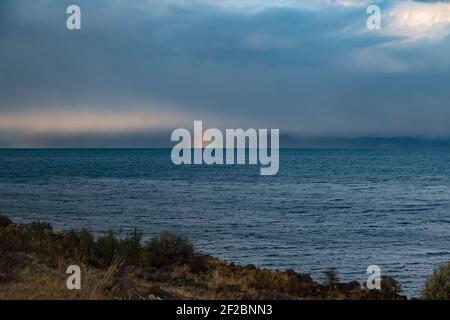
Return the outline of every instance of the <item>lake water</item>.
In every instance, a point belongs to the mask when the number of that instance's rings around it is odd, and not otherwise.
[[[402,283],[405,295],[418,295],[427,276],[437,265],[450,260],[450,150],[280,150],[280,170],[277,176],[259,176],[259,166],[176,166],[171,163],[169,149],[146,149],[85,150],[69,149],[65,150],[0,150],[0,211],[18,222],[37,220],[48,221],[58,228],[76,228],[87,227],[96,232],[103,232],[110,229],[125,231],[138,226],[147,238],[165,230],[171,230],[188,236],[199,250],[220,258],[242,264],[254,264],[260,267],[282,269],[291,268],[303,273],[310,273],[317,281],[322,279],[323,271],[330,267],[336,267],[342,280],[365,281],[367,267],[374,264],[380,266],[383,274],[391,275]]]

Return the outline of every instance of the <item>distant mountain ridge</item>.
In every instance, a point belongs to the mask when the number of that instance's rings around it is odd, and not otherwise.
[[[365,148],[388,149],[421,148],[450,148],[450,139],[438,138],[424,138],[402,137],[362,137],[354,138],[332,137],[313,137],[305,138],[288,135],[282,135],[280,138],[280,145],[284,148],[350,148],[361,149]]]
[[[101,133],[69,134],[31,134],[24,137],[18,138],[13,135],[2,133],[0,130],[0,148],[172,148],[177,142],[170,142],[171,131],[158,131],[148,132],[138,131],[134,132],[105,134]],[[286,132],[280,129],[280,148],[309,148],[330,149],[334,148],[353,149],[390,149],[425,148],[450,148],[450,138],[389,137],[357,137],[353,138],[345,137],[308,137]]]

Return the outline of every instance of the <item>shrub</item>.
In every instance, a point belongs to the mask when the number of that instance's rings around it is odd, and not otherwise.
[[[195,274],[199,274],[206,273],[209,269],[209,265],[207,257],[206,257],[202,255],[193,255],[189,261],[189,267],[191,272]]]
[[[159,267],[172,264],[181,263],[188,263],[192,257],[194,252],[193,246],[187,238],[170,232],[165,232],[147,242],[144,247],[144,253],[147,265]]]
[[[112,263],[118,252],[119,246],[119,241],[114,235],[111,230],[104,235],[98,238],[95,247],[94,253],[96,258],[98,258],[100,264],[105,265],[109,265]]]
[[[0,214],[0,228],[6,227],[11,224],[13,223],[8,217]]]
[[[14,252],[19,250],[20,248],[21,241],[20,236],[16,233],[10,232],[9,228],[0,228],[0,254],[2,255],[6,252]]]
[[[124,263],[128,264],[137,265],[141,265],[143,262],[142,237],[142,232],[136,229],[135,229],[129,234],[128,234],[126,238],[119,241],[119,245],[118,254],[120,258],[122,258]]]
[[[96,240],[92,232],[87,229],[83,229],[79,231],[72,230],[65,232],[61,238],[55,242],[50,240],[49,247],[49,255],[56,258],[63,257],[84,263],[96,263],[94,257],[96,245]]]
[[[442,265],[434,270],[432,274],[427,280],[424,288],[421,296],[425,299],[446,299],[444,300],[450,299],[450,263]]]
[[[115,237],[112,231],[110,231],[103,236],[99,237],[94,244],[93,258],[91,259],[96,260],[96,264],[109,266],[115,259],[117,259],[126,264],[139,265],[143,265],[143,251],[141,242],[142,240],[142,233],[136,229],[135,230],[122,239]],[[95,240],[87,239],[88,243]]]
[[[208,264],[200,258],[193,258],[194,254],[193,247],[187,238],[170,232],[165,232],[142,245],[142,233],[136,229],[123,238],[117,237],[110,231],[100,237],[96,237],[88,230],[75,231],[75,230],[55,232],[49,224],[37,222],[26,224],[15,225],[6,217],[0,215],[0,252],[27,252],[45,256],[53,263],[57,263],[61,259],[68,259],[78,261],[99,267],[108,267],[116,260],[128,265],[143,266],[166,266],[171,264],[184,263],[190,265],[195,272],[201,273],[207,270]]]

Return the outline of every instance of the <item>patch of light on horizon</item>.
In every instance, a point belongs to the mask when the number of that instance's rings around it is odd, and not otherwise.
[[[126,111],[128,112],[107,111],[103,112],[94,110],[86,110],[84,111],[67,111],[11,113],[1,114],[0,119],[0,130],[4,131],[21,132],[30,134],[43,133],[68,133],[72,134],[81,133],[115,133],[135,131],[144,131],[170,128],[178,126],[186,120],[182,115],[168,112],[142,111]]]

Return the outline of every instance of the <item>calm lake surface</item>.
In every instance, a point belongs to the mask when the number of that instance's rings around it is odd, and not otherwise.
[[[323,271],[330,267],[336,267],[342,280],[365,281],[367,267],[374,264],[380,266],[383,274],[391,275],[402,283],[405,295],[418,295],[427,277],[437,265],[450,260],[450,150],[280,150],[280,172],[273,177],[259,175],[259,166],[176,166],[171,163],[169,149],[85,149],[61,150],[0,150],[0,211],[19,223],[35,220],[47,221],[62,229],[87,227],[99,234],[110,229],[125,232],[138,226],[148,238],[164,230],[171,230],[188,236],[199,250],[220,258],[242,264],[254,264],[260,267],[282,269],[292,268],[302,273],[309,273],[317,280],[322,280]]]

